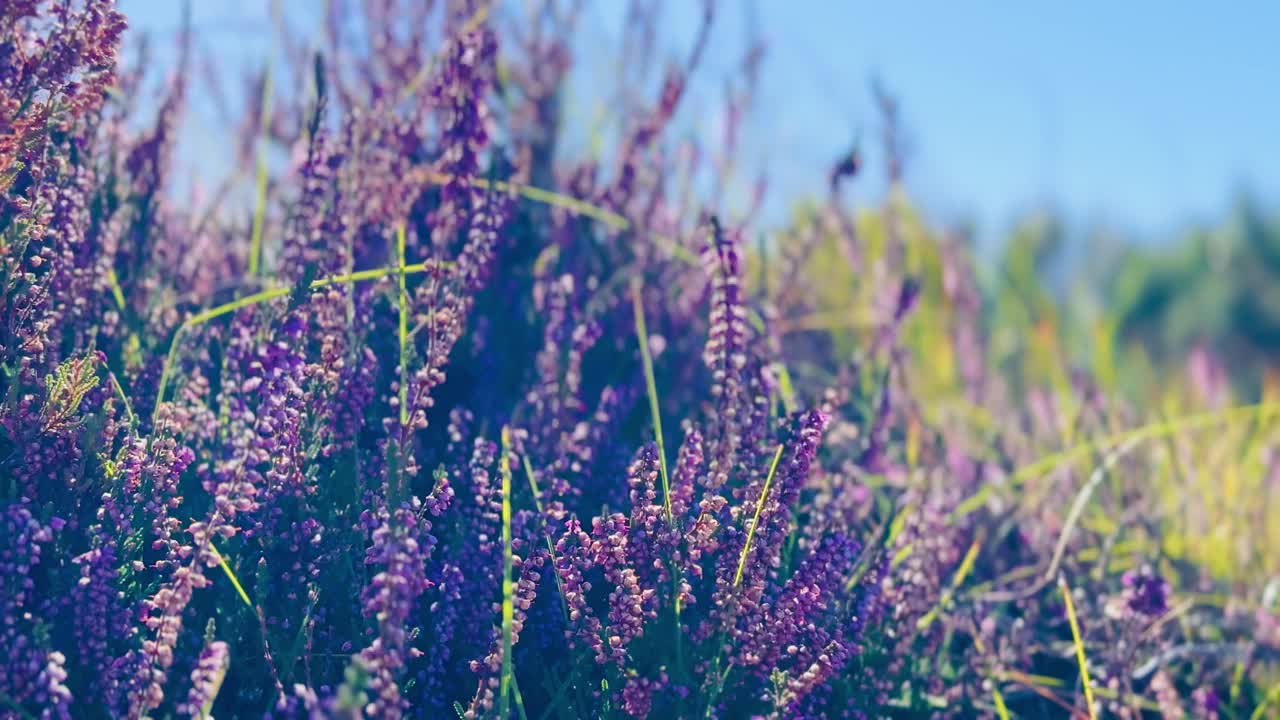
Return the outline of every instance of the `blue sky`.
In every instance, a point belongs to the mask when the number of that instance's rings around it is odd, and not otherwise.
[[[778,221],[794,198],[822,191],[830,162],[861,131],[876,171],[879,124],[869,86],[876,76],[899,97],[910,147],[908,184],[936,221],[973,220],[981,236],[999,235],[1019,213],[1052,204],[1080,223],[1106,222],[1142,235],[1154,236],[1190,221],[1213,220],[1245,188],[1275,207],[1280,191],[1280,2],[1227,3],[1079,0],[1067,3],[848,2],[831,0],[722,0],[701,78],[679,120],[686,132],[714,135],[724,82],[741,56],[750,25],[754,25],[767,43],[759,101],[743,140],[746,165],[767,168],[770,180],[769,221]],[[223,3],[193,3],[200,44],[231,65],[259,65],[270,39],[264,1],[231,0]],[[578,62],[604,79],[576,83],[569,110],[585,116],[600,101],[591,95],[606,77],[622,21],[623,0],[590,2],[576,43]],[[692,40],[698,4],[691,0],[667,0],[660,34],[664,57],[681,57]],[[151,31],[162,48],[177,25],[179,4],[168,0],[121,0],[135,27]],[[868,181],[853,192],[871,200],[881,189]],[[316,7],[306,0],[284,1],[286,12]]]

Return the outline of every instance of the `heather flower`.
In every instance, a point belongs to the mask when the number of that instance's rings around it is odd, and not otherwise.
[[[665,74],[657,102],[651,110],[640,114],[640,119],[628,135],[620,153],[620,161],[616,179],[604,196],[607,203],[620,211],[626,211],[627,202],[636,195],[636,187],[643,155],[657,139],[663,129],[671,120],[686,90],[689,77],[699,63],[706,45],[711,22],[711,6],[708,2],[705,6],[699,30],[685,67],[671,67]]]
[[[120,560],[117,556],[113,537],[100,530],[94,535],[98,546],[72,559],[80,568],[80,577],[72,591],[73,606],[76,610],[75,636],[77,641],[79,662],[94,673],[96,683],[109,672],[114,657],[112,653],[113,642],[128,634],[127,610],[121,599],[121,590],[117,584],[118,566]]]
[[[208,717],[207,711],[218,694],[230,662],[229,652],[227,644],[221,641],[211,641],[201,651],[191,675],[191,686],[185,705],[181,711],[197,717]]]
[[[1147,565],[1139,569],[1126,572],[1122,579],[1124,587],[1123,597],[1128,609],[1137,614],[1151,618],[1159,617],[1168,611],[1168,602],[1171,589],[1167,581]]]
[[[716,220],[712,219],[709,224],[710,240],[703,253],[704,263],[711,280],[711,300],[710,326],[703,358],[712,375],[711,393],[716,400],[718,430],[714,452],[709,457],[710,471],[708,488],[716,489],[727,481],[745,418],[739,418],[745,381],[742,374],[747,364],[745,344],[747,339],[746,310],[741,301],[739,253],[731,237],[725,234]]]
[[[745,493],[743,519],[756,516],[755,507],[760,507],[750,547],[746,545],[747,530],[737,532],[729,546],[736,552],[725,553],[718,564],[715,602],[718,607],[727,609],[730,622],[744,612],[753,613],[763,594],[766,580],[776,565],[789,529],[792,508],[808,478],[828,419],[823,413],[813,410],[799,415],[794,421],[791,442],[787,443],[785,455],[776,472],[776,476],[767,488],[763,479]],[[738,567],[743,570],[739,578]]]
[[[669,680],[666,673],[662,673],[657,679],[636,676],[627,678],[626,683],[621,692],[623,711],[633,718],[649,718],[654,694],[660,691],[668,684]]]
[[[32,514],[25,500],[5,505],[0,521],[0,579],[5,591],[0,597],[0,643],[6,650],[0,661],[0,692],[7,701],[26,713],[44,718],[68,718],[72,696],[66,685],[65,655],[35,642],[33,629],[40,622],[35,614],[40,598],[35,573],[41,563],[42,547],[54,540],[53,526],[40,523]]]
[[[433,213],[432,243],[435,248],[447,251],[452,248],[455,234],[472,211],[478,210],[479,194],[471,188],[470,179],[480,174],[479,154],[487,144],[489,136],[487,94],[495,69],[496,37],[486,22],[475,27],[464,28],[450,39],[433,94],[444,115],[442,169],[451,177],[441,190],[441,204]],[[471,15],[463,12],[461,18],[464,23]]]
[[[50,109],[61,107],[58,120],[66,125],[93,112],[102,102],[103,88],[113,80],[118,45],[126,24],[124,16],[103,0],[90,0],[81,4],[46,4],[35,0],[7,3],[0,11],[0,39],[6,71],[0,81],[0,154],[0,177],[11,177],[16,174],[13,163],[27,164],[39,159],[40,136],[47,126]],[[38,89],[46,92],[44,112],[31,112],[25,101]],[[38,166],[26,170],[35,173]]]
[[[419,598],[432,585],[426,576],[425,564],[436,542],[430,535],[431,524],[422,518],[423,504],[416,498],[392,512],[384,510],[363,513],[362,523],[370,532],[371,543],[364,562],[379,569],[363,592],[362,601],[365,616],[376,621],[377,636],[358,656],[358,661],[369,677],[367,686],[373,696],[366,711],[380,717],[400,718],[407,705],[400,693],[398,678],[411,656],[407,625]]]
[[[776,599],[771,602],[764,614],[763,627],[747,639],[741,654],[741,663],[748,666],[757,665],[763,670],[784,669],[795,666],[805,667],[809,658],[815,659],[832,639],[840,637],[840,633],[824,626],[827,614],[860,552],[860,544],[843,533],[821,540],[785,584]]]
[[[609,592],[608,599],[607,656],[620,666],[625,662],[626,647],[643,633],[644,619],[657,616],[653,607],[656,594],[656,589],[642,587],[639,575],[631,563],[628,551],[628,530],[626,516],[616,513],[608,517],[593,519],[591,552],[593,565],[602,569]],[[605,656],[597,655],[597,662],[605,662]]]
[[[513,598],[513,616],[511,630],[511,645],[513,652],[528,619],[529,611],[535,601],[541,575],[539,571],[546,558],[546,553],[540,549],[533,552],[527,559],[514,555],[512,559],[513,569],[517,573],[514,579]],[[500,683],[500,675],[503,663],[503,629],[500,624],[493,629],[493,637],[488,654],[482,660],[473,660],[470,664],[470,669],[479,676],[478,688],[468,710],[463,716],[469,719],[486,715],[492,711]],[[502,606],[499,602],[493,608],[501,617]]]
[[[703,440],[701,434],[691,426],[686,431],[684,440],[680,446],[671,480],[671,502],[672,512],[675,517],[683,519],[691,510],[697,481],[705,471],[703,464]]]
[[[664,568],[665,555],[673,543],[673,532],[665,516],[664,506],[658,496],[657,484],[659,471],[656,445],[647,444],[640,451],[628,470],[627,479],[632,510],[628,522],[627,555],[638,572],[647,580],[664,579],[666,575]]]
[[[593,568],[594,559],[589,552],[592,544],[591,536],[583,531],[577,518],[572,516],[566,521],[563,533],[554,546],[556,555],[555,569],[560,581],[560,586],[568,611],[572,637],[590,649],[598,662],[603,663],[607,657],[602,636],[603,625],[586,598],[593,585],[586,578],[585,573]]]

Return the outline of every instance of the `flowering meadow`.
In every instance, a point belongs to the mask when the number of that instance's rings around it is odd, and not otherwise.
[[[716,17],[711,4],[686,55],[664,67],[655,57],[642,2],[630,11],[629,64],[655,71],[615,139],[588,150],[566,142],[563,97],[579,11],[573,2],[534,3],[515,28],[481,0],[327,2],[316,37],[280,31],[284,63],[250,82],[224,154],[242,171],[201,197],[174,170],[174,149],[193,100],[210,90],[193,58],[190,23],[177,35],[176,64],[160,67],[128,48],[125,17],[107,0],[3,0],[0,20],[0,718],[977,718],[1280,718],[1280,377],[1240,384],[1211,344],[1158,360],[1145,357],[1106,316],[1084,317],[1043,288],[1031,252],[1009,251],[994,281],[982,274],[961,237],[934,229],[909,201],[895,144],[896,101],[881,94],[883,169],[853,153],[832,162],[828,195],[799,204],[786,229],[763,238],[756,215],[767,177],[746,207],[726,199],[736,127],[713,149],[670,132]],[[749,113],[757,52],[738,68],[727,116]],[[883,201],[854,208],[840,189],[883,174]]]

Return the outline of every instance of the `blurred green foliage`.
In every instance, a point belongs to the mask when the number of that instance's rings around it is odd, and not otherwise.
[[[1044,465],[1041,470],[998,490],[1003,507],[1014,507],[1048,525],[1107,450],[1137,442],[1143,458],[1083,514],[1080,526],[1102,538],[1120,538],[1147,553],[1206,568],[1217,579],[1248,583],[1280,572],[1280,506],[1269,502],[1277,465],[1271,448],[1280,424],[1280,221],[1243,199],[1212,229],[1191,229],[1157,243],[1141,243],[1095,230],[1082,235],[1054,213],[1030,215],[1017,225],[995,255],[979,256],[962,233],[945,233],[928,224],[899,185],[879,203],[849,214],[836,205],[813,203],[798,209],[777,244],[762,245],[749,259],[754,290],[794,315],[778,318],[777,328],[793,360],[790,380],[812,391],[831,381],[831,368],[804,357],[844,357],[865,387],[880,384],[886,359],[870,351],[890,316],[904,276],[918,283],[919,297],[900,330],[904,352],[896,361],[912,402],[903,440],[909,469],[926,432],[939,431],[972,454],[1001,463]],[[1148,513],[1140,524],[1122,518],[1137,497],[1147,497]]]
[[[1159,364],[1176,364],[1195,344],[1202,343],[1222,358],[1232,376],[1250,396],[1258,393],[1261,377],[1259,370],[1276,365],[1280,355],[1280,218],[1269,214],[1255,201],[1246,197],[1240,199],[1225,220],[1213,228],[1190,230],[1181,236],[1152,246],[1128,249],[1105,290],[1109,309],[1115,316],[1120,337],[1127,343],[1141,344]]]

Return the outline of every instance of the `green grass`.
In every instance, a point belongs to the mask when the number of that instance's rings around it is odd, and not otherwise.
[[[1219,425],[1230,425],[1280,413],[1280,402],[1264,402],[1193,414],[1152,423],[1076,444],[1064,450],[1046,455],[1035,461],[1019,468],[1011,475],[1008,484],[1013,489],[1031,479],[1045,475],[1064,463],[1077,461],[1093,453],[1105,451],[1127,443],[1137,443]],[[986,484],[976,493],[960,503],[951,515],[952,519],[963,517],[983,506],[995,490],[995,485]]]
[[[675,527],[670,497],[670,488],[666,457],[664,437],[662,429],[660,404],[651,356],[648,345],[648,336],[642,298],[642,286],[638,278],[631,286],[635,330],[640,351],[653,428],[658,452],[659,467],[663,493],[663,503],[667,521],[670,526]]]

